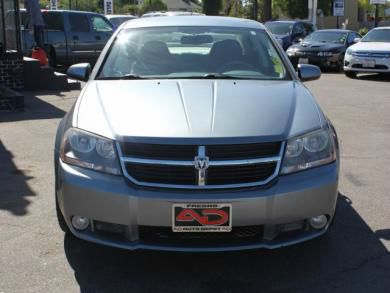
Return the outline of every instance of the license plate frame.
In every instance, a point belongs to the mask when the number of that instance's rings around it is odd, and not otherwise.
[[[232,232],[232,204],[228,203],[174,203],[172,206],[172,231],[179,233],[187,233],[202,232],[209,233]]]

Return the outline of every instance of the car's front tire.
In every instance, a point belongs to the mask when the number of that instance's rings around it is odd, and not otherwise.
[[[345,74],[348,78],[353,78],[354,80],[357,76],[357,72],[351,71],[346,71],[344,72]]]

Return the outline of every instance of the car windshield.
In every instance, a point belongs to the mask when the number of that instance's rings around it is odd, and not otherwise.
[[[314,42],[333,43],[339,43],[341,44],[345,42],[347,37],[347,33],[343,32],[324,32],[316,31],[318,32],[314,32],[305,38],[304,41]]]
[[[279,35],[286,35],[290,33],[292,31],[293,25],[292,23],[276,22],[268,22],[270,23],[266,23],[266,27],[274,34]]]
[[[171,79],[178,78],[214,78],[269,79],[287,79],[287,72],[283,62],[268,35],[265,31],[246,28],[216,27],[186,27],[159,27],[136,29],[124,29],[118,35],[109,52],[97,78],[102,79],[120,79],[161,78]]]
[[[390,42],[390,29],[377,29],[369,32],[361,41],[362,42]]]

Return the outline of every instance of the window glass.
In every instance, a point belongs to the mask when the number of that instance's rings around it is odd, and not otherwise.
[[[279,35],[283,35],[290,34],[292,30],[293,26],[293,24],[292,23],[282,22],[269,22],[265,24],[268,29],[274,34]]]
[[[305,29],[303,25],[304,24],[299,23],[298,22],[294,28],[294,32],[292,32],[296,35],[301,35],[305,34]]]
[[[316,42],[327,43],[344,43],[347,37],[347,33],[343,32],[327,31],[317,31],[315,32],[314,32],[304,39],[306,41]]]
[[[390,42],[390,29],[378,29],[370,31],[366,36],[363,37],[362,42]]]
[[[104,18],[97,16],[93,16],[92,19],[92,26],[94,30],[94,31],[101,32],[110,32],[112,31],[112,27]]]
[[[90,30],[87,16],[82,14],[69,14],[69,18],[70,30],[73,32],[89,32]]]
[[[268,35],[265,31],[244,28],[218,27],[161,27],[123,30],[117,37],[101,70],[99,78],[120,78],[130,74],[143,77],[174,78],[200,78],[208,75],[219,76],[227,76],[246,79],[285,79],[287,74],[284,64]]]
[[[61,13],[53,12],[46,12],[48,13],[43,13],[43,17],[46,25],[46,29],[48,30],[59,31],[63,31],[64,29],[63,21],[63,17]]]

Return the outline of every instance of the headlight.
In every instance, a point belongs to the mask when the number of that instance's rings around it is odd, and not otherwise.
[[[71,128],[66,131],[61,145],[60,156],[62,161],[68,164],[75,165],[81,167],[112,174],[117,175],[121,174],[114,142],[106,138],[101,137],[75,128]]]
[[[281,174],[286,174],[295,172],[330,163],[336,160],[336,155],[334,142],[329,130],[325,128],[324,130],[320,130],[298,137],[289,140],[287,143],[281,171]]]
[[[353,54],[353,50],[349,48],[349,49],[346,50],[346,55],[352,55]]]
[[[320,52],[316,55],[323,57],[328,57],[333,56],[333,53],[331,52]]]
[[[296,49],[290,48],[286,51],[288,56],[295,56],[296,52]]]

